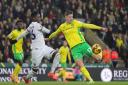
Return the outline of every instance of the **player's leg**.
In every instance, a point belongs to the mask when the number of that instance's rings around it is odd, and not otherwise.
[[[79,66],[81,72],[84,76],[86,78],[90,81],[94,81],[93,80],[90,75],[90,74],[86,68],[85,67],[83,61],[83,50],[86,50],[82,48],[87,48],[83,45],[85,44],[81,44],[79,45],[78,45],[72,49],[71,50],[73,57],[77,66]]]
[[[84,77],[90,81],[91,82],[93,82],[93,79],[91,77],[89,72],[84,65],[83,61],[81,60],[76,60],[76,63],[79,67],[81,72],[84,76]]]
[[[62,71],[61,69],[58,76],[62,76],[64,82],[67,82],[66,77],[66,70],[67,66],[66,62],[59,62],[61,63]]]
[[[56,80],[57,79],[54,72],[55,72],[55,70],[59,64],[60,54],[58,53],[59,52],[50,47],[46,46],[45,47],[45,52],[46,54],[44,55],[48,57],[46,58],[53,60],[53,62],[50,72],[48,73],[48,77],[52,78]]]
[[[93,57],[94,59],[93,55],[94,53],[92,51],[91,46],[87,43],[85,43],[81,46],[82,50],[82,55],[86,55],[88,57]],[[87,77],[88,81],[89,79],[92,83],[93,80],[90,75],[89,72],[85,72],[88,73],[85,75],[89,75]],[[86,68],[85,67],[85,69],[86,69]],[[82,72],[82,69],[81,70]],[[84,71],[84,70],[83,69],[83,71]]]
[[[37,66],[33,66],[32,64],[32,70],[29,72],[27,76],[23,76],[23,78],[22,78],[26,84],[30,84],[31,83],[31,79],[38,71],[39,67]]]
[[[60,54],[56,51],[54,51],[53,55],[52,53],[52,58],[50,58],[54,61],[53,62],[50,72],[53,73],[55,72],[55,70],[59,64]]]
[[[32,64],[32,70],[28,73],[26,77],[24,75],[23,79],[25,82],[27,84],[31,82],[31,78],[38,72],[39,66],[43,57],[43,49],[33,49],[32,52],[32,60],[31,58]]]
[[[27,84],[31,83],[31,79],[38,71],[39,67],[37,66],[32,65],[32,70],[29,72],[27,76],[23,76],[23,78],[22,78],[26,84]]]
[[[18,78],[18,74],[19,74],[22,68],[23,55],[22,51],[21,53],[16,53],[15,52],[14,57],[17,61],[18,62],[15,67],[12,75],[10,76],[11,80],[15,82],[15,83],[19,83],[20,82]]]
[[[18,76],[18,75],[22,68],[23,55],[23,53],[18,53],[14,55],[15,58],[18,62],[14,70],[13,74],[16,76]]]

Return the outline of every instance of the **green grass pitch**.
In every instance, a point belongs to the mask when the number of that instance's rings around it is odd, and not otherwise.
[[[128,85],[128,81],[126,82],[127,81],[122,82],[124,81],[119,82],[121,81],[113,82],[106,82],[108,83],[104,82],[96,82],[92,84],[90,84],[86,82],[76,82],[78,81],[64,83],[63,82],[49,81],[43,81],[41,82],[33,82],[30,84],[28,85]],[[22,82],[19,84],[15,84],[11,82],[0,82],[0,85],[27,85]]]

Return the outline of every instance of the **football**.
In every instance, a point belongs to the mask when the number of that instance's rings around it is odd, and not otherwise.
[[[98,44],[94,44],[92,47],[92,49],[93,53],[97,54],[101,53],[102,49],[100,45]]]

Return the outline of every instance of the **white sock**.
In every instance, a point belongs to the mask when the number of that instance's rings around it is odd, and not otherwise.
[[[59,64],[60,56],[60,55],[61,54],[57,53],[54,58],[53,61],[52,68],[51,66],[51,71],[49,72],[54,73],[55,71],[55,70]]]
[[[32,78],[35,73],[31,70],[28,74],[27,76],[27,80],[28,79]]]

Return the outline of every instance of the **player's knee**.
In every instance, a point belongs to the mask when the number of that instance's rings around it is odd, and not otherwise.
[[[22,65],[22,61],[18,61],[18,63],[21,67]]]
[[[59,58],[59,54],[60,55],[58,51],[56,49],[53,53],[51,58],[50,61],[53,62],[54,58],[57,57]]]
[[[59,51],[55,50],[52,55],[53,59],[55,57],[58,52]]]
[[[38,67],[32,67],[32,71],[35,73],[37,73],[39,69]]]
[[[77,60],[76,63],[76,65],[80,67],[84,66],[83,61],[81,60]]]

